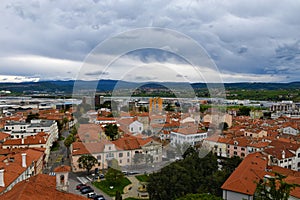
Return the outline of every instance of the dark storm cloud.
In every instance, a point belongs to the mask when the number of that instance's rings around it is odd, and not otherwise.
[[[48,78],[59,79],[74,78],[79,68],[80,64],[92,49],[106,39],[121,32],[136,28],[149,27],[158,27],[172,29],[185,34],[195,40],[206,49],[207,53],[212,57],[225,77],[236,75],[237,79],[247,81],[251,77],[264,81],[267,75],[272,75],[274,81],[286,81],[286,77],[293,80],[300,75],[299,65],[300,11],[300,1],[279,1],[269,0],[263,1],[255,0],[246,2],[237,0],[219,1],[163,1],[101,1],[96,0],[84,1],[77,0],[71,1],[45,1],[31,0],[25,1],[3,0],[0,6],[0,29],[1,33],[0,40],[1,47],[0,52],[0,74],[15,75],[38,75],[43,79]],[[153,53],[138,55],[141,60],[147,62],[155,59],[159,62],[167,61],[166,57]],[[26,62],[20,62],[18,57],[27,57]],[[51,60],[50,64],[42,61]]]

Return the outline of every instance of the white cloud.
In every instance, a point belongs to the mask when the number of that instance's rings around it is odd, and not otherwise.
[[[0,57],[1,61],[0,74],[33,76],[37,75],[44,79],[71,79],[75,77],[79,69],[79,65],[93,48],[106,39],[123,31],[150,26],[172,29],[183,33],[194,39],[207,50],[208,54],[214,59],[220,70],[229,74],[237,74],[236,81],[242,80],[249,81],[266,78],[281,81],[283,76],[287,80],[297,80],[300,74],[299,61],[300,22],[299,1],[289,1],[271,0],[263,1],[255,0],[246,2],[237,0],[217,1],[208,1],[204,0],[190,1],[136,1],[132,0],[122,1],[102,1],[92,0],[84,1],[76,0],[69,2],[57,0],[53,1],[42,1],[30,0],[26,1],[2,0],[0,7],[0,45]],[[20,56],[29,55],[31,59],[19,60]],[[285,71],[279,69],[287,67]]]

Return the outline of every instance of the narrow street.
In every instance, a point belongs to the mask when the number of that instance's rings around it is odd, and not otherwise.
[[[60,146],[59,145],[59,149],[55,151],[51,151],[49,157],[49,159],[47,165],[44,170],[44,173],[47,174],[51,173],[57,167],[63,164],[71,166],[70,165],[70,158],[67,158],[67,149],[64,144],[64,140],[60,140],[62,141],[58,141]],[[62,136],[65,138],[68,136],[69,132],[70,131],[66,130],[62,132]]]

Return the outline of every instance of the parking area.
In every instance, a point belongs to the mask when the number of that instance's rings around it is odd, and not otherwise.
[[[96,194],[100,194],[104,196],[106,200],[112,200],[113,198],[107,195],[91,184],[91,180],[90,176],[87,176],[83,173],[78,174],[72,173],[70,173],[69,182],[69,192],[75,194],[80,195],[86,197],[87,197],[87,194],[80,194],[82,193],[78,190],[76,190],[76,186],[81,183],[85,183],[86,184],[92,188]]]

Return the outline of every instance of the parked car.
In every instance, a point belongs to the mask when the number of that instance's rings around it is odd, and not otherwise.
[[[86,187],[80,190],[82,194],[86,194],[91,192],[95,192],[94,191],[91,187],[87,186],[89,187]]]
[[[91,192],[87,194],[87,197],[93,199],[94,199],[95,196],[96,198],[97,194],[95,192]]]
[[[96,198],[95,196],[93,200],[105,200],[104,196],[102,195],[97,195]]]
[[[86,185],[85,185],[81,187],[80,188],[79,190],[81,191],[86,188],[92,188],[90,186]]]
[[[136,171],[133,171],[128,173],[130,175],[135,175],[140,173]]]
[[[76,190],[79,190],[83,187],[88,185],[84,184],[80,183],[81,184],[76,185]]]
[[[99,174],[94,176],[94,180],[103,179],[104,179],[104,174]]]

